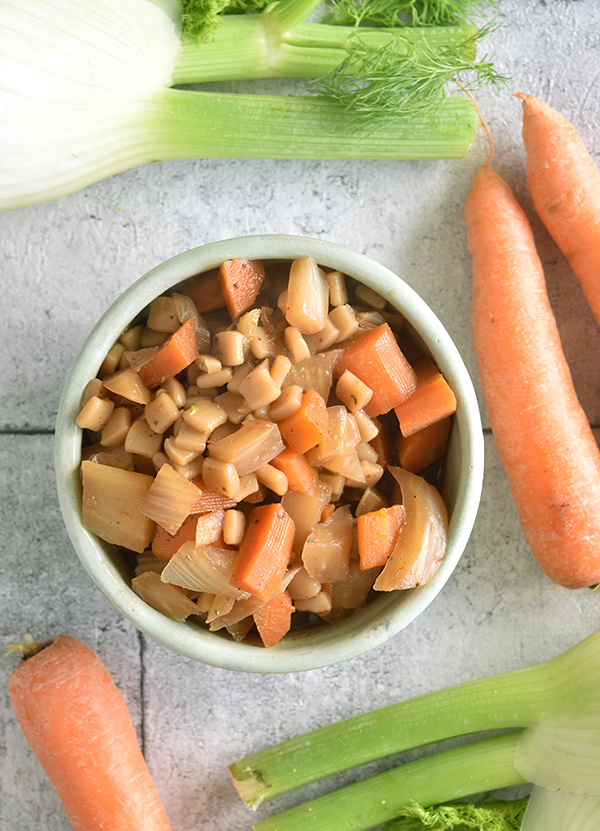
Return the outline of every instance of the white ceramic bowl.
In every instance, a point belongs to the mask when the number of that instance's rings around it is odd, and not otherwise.
[[[263,673],[295,672],[318,668],[347,660],[380,645],[406,627],[434,600],[456,567],[468,541],[479,506],[483,476],[483,437],[478,405],[469,374],[450,336],[434,313],[406,282],[369,258],[338,245],[316,239],[279,235],[258,235],[211,243],[181,254],[161,264],[139,279],[112,304],[91,332],[74,363],[64,389],[56,424],[55,467],[59,501],[69,537],[80,559],[94,582],[123,615],[147,636],[188,658],[224,669]],[[448,543],[443,564],[431,582],[414,590],[385,593],[349,618],[299,637],[290,634],[272,649],[235,641],[192,624],[172,622],[142,601],[130,588],[128,568],[112,546],[87,531],[81,523],[81,490],[79,470],[81,460],[82,432],[75,424],[85,384],[95,376],[106,353],[130,322],[154,299],[187,278],[220,265],[224,260],[233,258],[290,260],[310,255],[323,267],[340,271],[377,291],[404,315],[422,339],[456,395],[458,405],[448,453],[445,497],[450,516]]]

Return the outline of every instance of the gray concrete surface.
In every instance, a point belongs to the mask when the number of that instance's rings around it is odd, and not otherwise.
[[[53,427],[64,378],[87,332],[114,298],[132,281],[165,258],[203,243],[248,233],[277,232],[314,236],[352,246],[397,272],[424,296],[451,332],[480,390],[469,330],[470,264],[461,214],[473,175],[488,150],[482,138],[463,161],[368,162],[185,161],[150,165],[118,175],[56,202],[0,214],[0,269],[3,348],[0,354],[0,515],[2,534],[0,561],[0,644],[13,642],[27,631],[39,640],[62,631],[86,641],[98,651],[125,695],[174,831],[227,831],[249,829],[254,817],[240,802],[228,780],[226,765],[244,753],[362,711],[457,682],[534,663],[553,656],[599,627],[596,596],[561,592],[544,577],[528,552],[486,420],[486,473],[480,513],[467,550],[443,592],[419,618],[387,644],[363,656],[331,668],[284,676],[243,675],[195,664],[151,642],[124,621],[91,582],[74,553],[64,530],[55,494],[52,459]],[[526,190],[519,104],[510,94],[518,89],[539,95],[574,121],[595,158],[600,162],[600,5],[594,0],[499,0],[498,27],[481,47],[511,79],[508,90],[483,92],[477,97],[495,139],[495,167],[510,183],[531,219],[548,279],[549,291],[580,398],[591,422],[600,427],[600,385],[597,372],[600,332],[565,261],[536,219]],[[55,794],[23,738],[3,691],[0,695],[0,831],[65,831],[69,825]],[[5,691],[15,658],[0,660],[0,690]],[[293,795],[259,811],[262,817],[300,799]]]

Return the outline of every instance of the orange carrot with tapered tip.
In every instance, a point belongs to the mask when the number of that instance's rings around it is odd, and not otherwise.
[[[508,480],[528,544],[540,567],[553,582],[568,588],[581,588],[600,582],[600,452],[576,394],[548,298],[542,266],[537,253],[530,224],[507,184],[485,164],[477,172],[464,210],[473,265],[472,331],[482,388],[495,443]]]
[[[571,122],[543,101],[523,93],[515,93],[523,102],[523,138],[527,154],[527,173],[528,185],[535,208],[546,228],[567,259],[581,284],[594,315],[600,324],[600,171],[587,150],[581,137]]]
[[[126,703],[100,658],[89,646],[69,636],[61,635],[40,644],[29,641],[21,663],[13,670],[9,682],[10,702],[25,736],[55,788],[75,831],[171,831],[171,827],[142,754]]]

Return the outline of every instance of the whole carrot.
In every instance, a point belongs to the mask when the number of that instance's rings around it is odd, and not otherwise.
[[[535,208],[546,228],[567,259],[581,283],[594,315],[600,324],[600,172],[572,123],[547,104],[531,95],[516,93],[523,101],[523,138],[527,154],[527,173],[528,185]]]
[[[74,831],[171,831],[171,827],[140,749],[126,704],[110,675],[92,648],[69,636],[61,635],[40,644],[31,643],[21,662],[12,672],[9,683],[9,696],[11,704],[26,738],[57,791]]]
[[[528,544],[540,567],[553,582],[573,590],[600,582],[600,452],[575,392],[548,298],[542,266],[538,256],[529,222],[505,181],[485,164],[477,172],[464,210],[473,265],[472,332],[484,397],[498,453],[505,471]]]

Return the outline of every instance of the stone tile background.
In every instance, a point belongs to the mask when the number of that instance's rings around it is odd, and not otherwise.
[[[551,657],[598,627],[595,596],[562,593],[542,575],[527,550],[481,404],[486,431],[486,474],[479,518],[461,562],[440,596],[418,619],[386,645],[332,668],[284,676],[244,675],[196,664],[152,643],[125,621],[93,586],[73,552],[62,523],[54,487],[52,453],[54,423],[64,378],[90,327],[125,287],[153,266],[178,252],[214,240],[261,232],[309,235],[352,246],[400,274],[429,302],[452,334],[480,390],[469,330],[470,264],[461,214],[473,174],[488,149],[481,138],[464,161],[370,162],[186,161],[149,165],[119,175],[56,202],[0,214],[0,258],[2,349],[0,356],[0,517],[3,536],[0,557],[0,644],[13,642],[26,631],[40,639],[62,631],[83,639],[99,652],[124,694],[175,831],[249,829],[254,816],[242,806],[228,780],[226,765],[240,755],[331,721],[463,680],[523,666]],[[600,427],[600,386],[597,372],[600,332],[565,261],[536,219],[525,187],[525,158],[520,135],[520,104],[510,94],[520,89],[544,98],[575,122],[593,155],[600,162],[599,83],[600,7],[594,0],[499,0],[498,27],[485,42],[499,69],[512,78],[508,91],[482,93],[477,97],[495,138],[495,167],[510,183],[531,219],[548,279],[549,291],[579,395],[591,422]],[[53,790],[25,742],[4,693],[0,695],[0,831],[65,831],[69,825]],[[14,659],[0,661],[0,690],[5,690]],[[259,811],[262,817],[299,799],[296,795]]]

